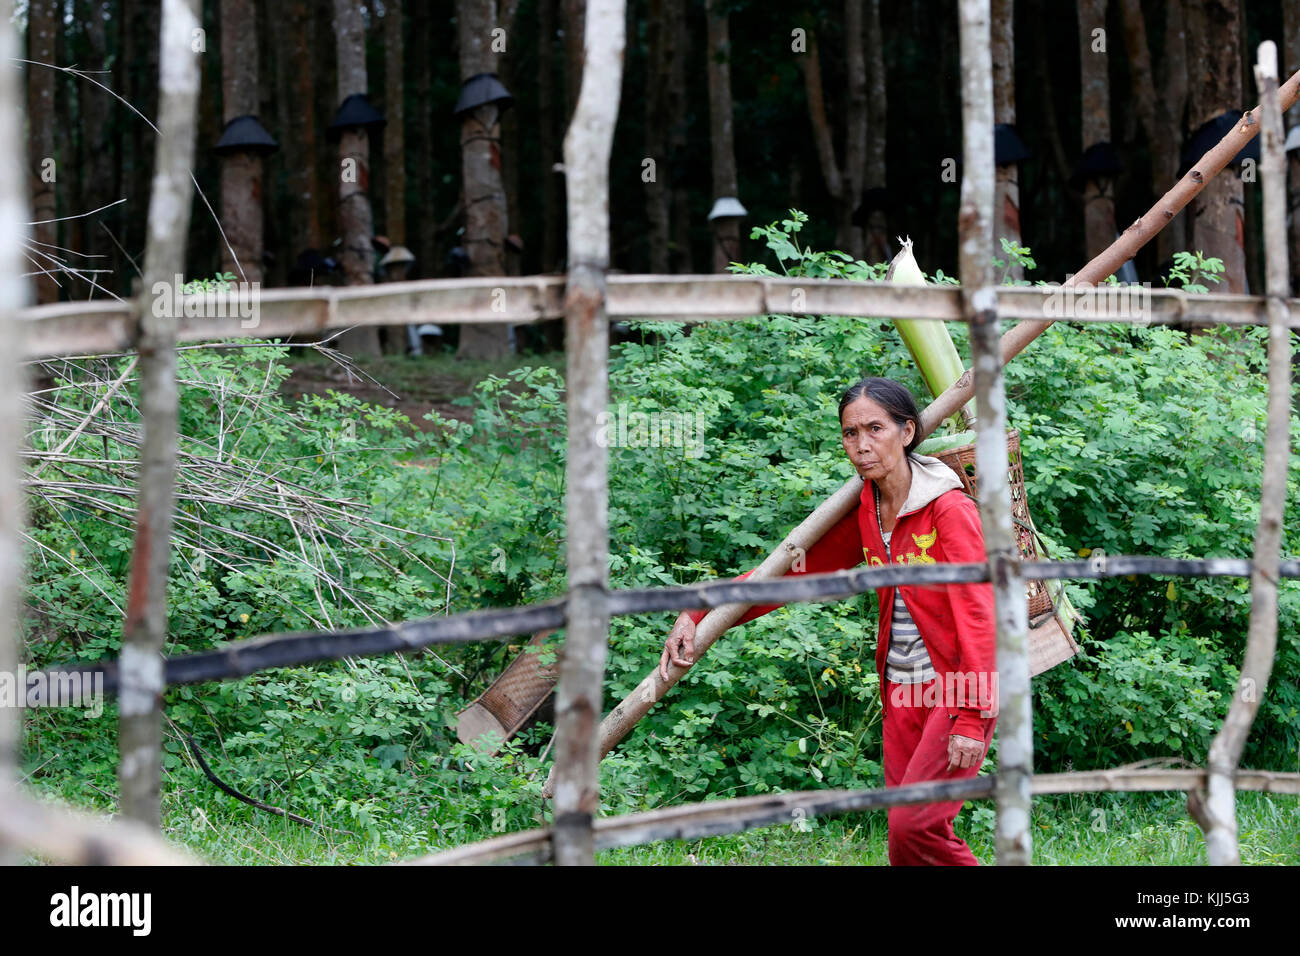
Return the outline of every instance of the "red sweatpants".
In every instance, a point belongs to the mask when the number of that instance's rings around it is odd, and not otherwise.
[[[938,779],[962,779],[976,776],[988,751],[997,718],[988,722],[983,752],[978,765],[948,772],[948,741],[955,718],[950,718],[943,706],[899,705],[891,695],[883,726],[883,755],[886,788]],[[890,865],[980,865],[966,842],[955,834],[952,824],[964,801],[954,801],[893,807],[888,812],[888,849]],[[886,680],[886,693],[891,694],[898,685]],[[932,681],[922,685],[923,691]]]

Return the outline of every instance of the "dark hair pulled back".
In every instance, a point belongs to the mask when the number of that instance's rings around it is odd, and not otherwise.
[[[913,395],[907,388],[890,379],[879,377],[868,377],[856,382],[844,392],[839,402],[838,412],[842,423],[844,409],[851,403],[864,396],[883,407],[900,429],[910,420],[914,423],[914,433],[912,439],[905,448],[905,453],[912,453],[921,440],[921,426],[918,409]]]

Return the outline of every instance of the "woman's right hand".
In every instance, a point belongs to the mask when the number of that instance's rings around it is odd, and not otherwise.
[[[669,662],[682,667],[690,667],[694,662],[694,640],[696,625],[687,611],[683,611],[675,623],[665,642],[660,664],[660,674],[664,682],[668,681],[668,666]]]

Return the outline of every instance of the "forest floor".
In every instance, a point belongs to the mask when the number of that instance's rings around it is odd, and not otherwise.
[[[565,358],[563,351],[521,354],[502,361],[460,361],[449,351],[434,351],[421,356],[389,355],[353,360],[363,376],[312,350],[303,350],[291,355],[287,363],[294,371],[281,385],[280,392],[288,398],[305,394],[324,394],[330,390],[349,394],[365,402],[400,410],[416,427],[427,431],[432,424],[423,417],[432,409],[442,416],[470,422],[473,415],[472,406],[453,403],[455,399],[471,395],[476,384],[490,374],[504,375],[513,368],[545,365],[564,370]]]

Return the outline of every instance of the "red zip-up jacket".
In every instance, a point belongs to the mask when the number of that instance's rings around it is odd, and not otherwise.
[[[934,585],[900,585],[902,597],[927,650],[935,672],[938,701],[956,721],[951,732],[980,740],[998,710],[995,622],[992,584],[985,582]],[[913,453],[908,456],[913,482],[891,535],[892,555],[895,563],[982,563],[987,560],[977,504],[964,492],[956,475],[938,459]],[[786,574],[820,573],[856,567],[865,559],[870,566],[882,565],[888,560],[877,520],[873,482],[865,480],[859,504],[821,537],[805,555],[803,563]],[[889,708],[885,671],[895,587],[877,588],[879,612],[876,658],[884,714]],[[740,625],[783,605],[754,605],[736,622]],[[707,607],[688,614],[697,625],[708,612]],[[748,578],[749,571],[733,580]]]

